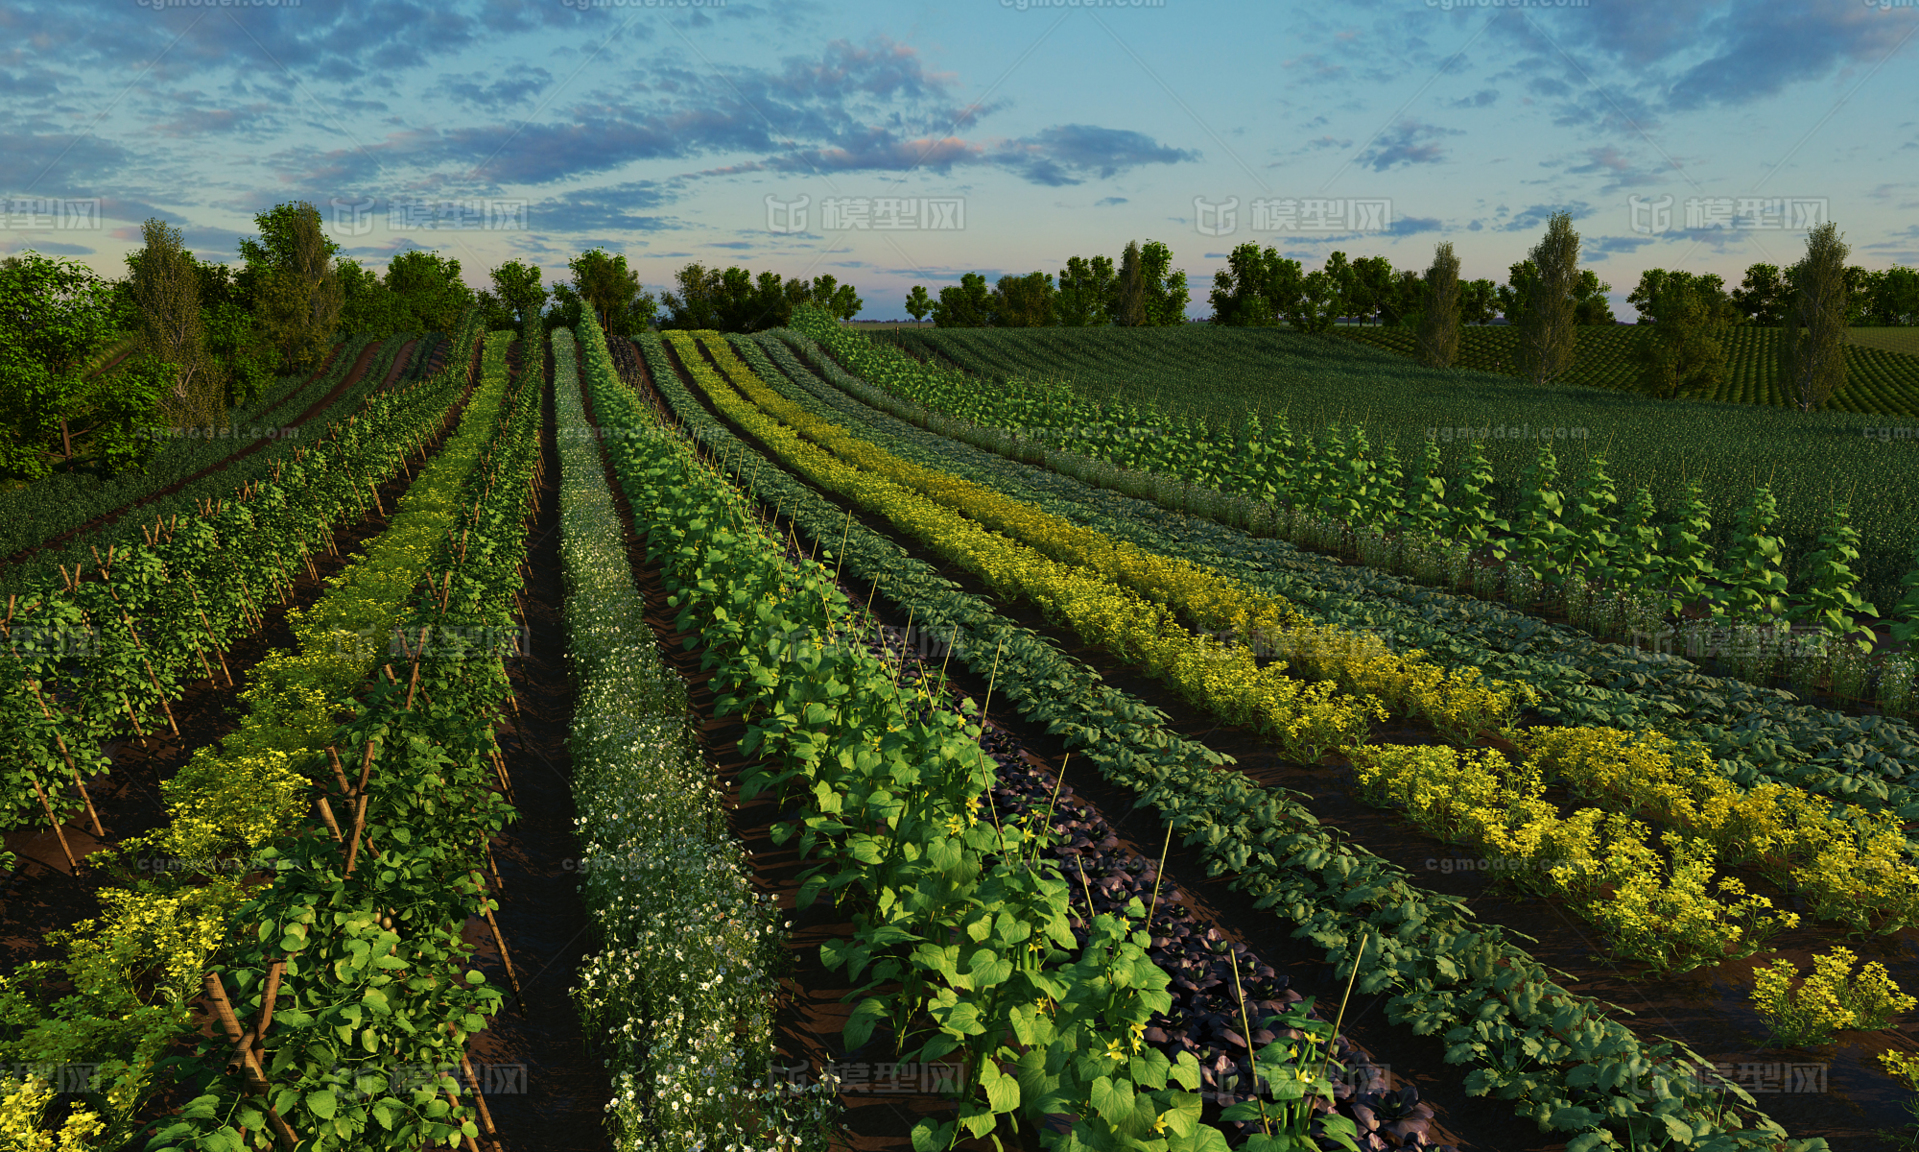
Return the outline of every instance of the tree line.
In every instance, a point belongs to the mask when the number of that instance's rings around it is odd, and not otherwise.
[[[546,284],[537,265],[510,259],[488,272],[489,287],[476,292],[464,282],[460,260],[421,248],[400,252],[380,274],[341,254],[311,202],[288,202],[254,216],[259,236],[239,239],[240,262],[233,266],[198,258],[185,247],[180,229],[154,218],[144,222],[141,247],[126,257],[127,276],[110,281],[78,262],[30,251],[0,260],[0,480],[32,481],[57,468],[90,467],[108,475],[144,466],[161,443],[157,428],[221,428],[233,412],[258,400],[280,376],[310,372],[339,338],[452,332],[467,309],[478,308],[489,329],[522,328],[535,317],[548,327],[576,325],[589,307],[607,332],[626,335],[654,326],[753,331],[784,325],[798,305],[813,304],[849,319],[864,305],[854,287],[826,274],[805,279],[688,263],[659,297],[645,290],[624,256],[595,247],[566,261],[570,279]]]
[[[1127,326],[1161,326],[1183,324],[1190,297],[1185,272],[1171,269],[1172,252],[1165,243],[1149,240],[1143,245],[1136,241],[1126,244],[1116,264],[1111,256],[1071,257],[1056,278],[1045,271],[1003,276],[990,289],[982,273],[964,273],[959,284],[942,286],[936,299],[918,284],[906,298],[905,309],[919,323],[930,313],[938,327],[1012,327],[1118,325]]]

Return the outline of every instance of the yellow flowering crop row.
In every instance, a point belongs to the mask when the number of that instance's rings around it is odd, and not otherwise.
[[[789,466],[816,484],[887,518],[903,533],[922,541],[975,574],[1001,594],[1028,598],[1084,639],[1143,666],[1194,703],[1271,736],[1291,755],[1310,762],[1330,750],[1364,742],[1372,719],[1386,717],[1377,699],[1349,697],[1329,682],[1307,683],[1285,675],[1279,663],[1258,667],[1250,649],[1190,633],[1164,604],[1154,602],[1087,568],[1059,562],[1026,545],[1006,539],[933,500],[887,478],[852,466],[806,441],[743,398],[684,344],[681,358],[696,381],[722,411],[767,444]]]
[[[1717,855],[1710,841],[1670,831],[1661,835],[1672,865],[1651,845],[1648,826],[1626,814],[1585,807],[1565,817],[1544,797],[1545,781],[1537,758],[1515,768],[1498,751],[1459,751],[1445,746],[1370,746],[1349,750],[1359,788],[1369,801],[1402,809],[1413,824],[1437,836],[1480,849],[1499,862],[1496,871],[1536,894],[1564,900],[1603,931],[1616,955],[1667,970],[1683,970],[1754,953],[1776,931],[1798,925],[1797,914],[1775,911],[1767,898],[1748,895],[1740,881],[1729,877],[1712,884]]]
[[[730,381],[760,409],[847,462],[898,483],[1061,562],[1089,569],[1149,599],[1169,606],[1193,626],[1257,642],[1261,647],[1280,652],[1297,671],[1311,678],[1329,680],[1360,697],[1376,697],[1394,714],[1428,718],[1451,737],[1469,743],[1486,728],[1503,729],[1513,721],[1525,689],[1486,680],[1476,669],[1444,670],[1425,661],[1421,652],[1393,653],[1378,637],[1320,626],[1283,599],[1255,590],[1208,567],[1155,554],[946,473],[907,462],[788,401],[758,379],[721,338],[707,337],[701,341]],[[667,333],[689,367],[700,360],[692,335]]]
[[[1532,760],[1549,776],[1562,779],[1585,794],[1711,842],[1726,863],[1755,863],[1775,881],[1805,895],[1818,918],[1842,922],[1857,930],[1894,931],[1919,919],[1919,871],[1907,856],[1908,842],[1896,817],[1848,805],[1841,816],[1832,815],[1829,803],[1799,788],[1769,782],[1745,791],[1719,773],[1706,750],[1683,746],[1658,733],[1634,733],[1608,728],[1535,730],[1524,742]]]

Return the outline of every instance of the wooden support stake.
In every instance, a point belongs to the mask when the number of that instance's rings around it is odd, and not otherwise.
[[[332,746],[328,746],[327,752],[343,798],[353,794],[344,774],[343,766],[336,749]]]
[[[130,702],[125,693],[121,693],[123,704],[138,738],[144,741],[146,737],[137,717],[132,708]]]
[[[104,841],[105,833],[89,794],[78,771],[74,768],[70,757],[68,757],[68,764],[73,776],[76,787],[84,801],[88,812],[91,824],[97,837]],[[61,748],[64,756],[66,750],[62,739]]]
[[[369,481],[368,486],[377,508],[378,508],[382,517],[386,515],[383,504],[380,500],[376,485]]]
[[[168,719],[171,730],[174,735],[179,736],[180,732],[167,699],[148,660],[143,655],[143,663],[149,673],[150,681],[156,690],[156,694]]]
[[[344,844],[344,836],[334,816],[329,803],[325,797],[316,797],[316,807],[324,823],[337,843]]]
[[[79,866],[64,835],[64,831],[55,817],[46,794],[40,783],[36,779],[34,787],[46,814],[72,870],[77,874]]]
[[[524,1012],[524,1001],[522,989],[508,950],[492,910],[488,908],[485,917],[500,950],[504,964],[517,997],[521,997],[521,1007]]]
[[[477,1105],[485,1131],[490,1138],[497,1136],[497,1131],[479,1084],[467,1055],[462,1051],[461,1058],[461,1065]]]

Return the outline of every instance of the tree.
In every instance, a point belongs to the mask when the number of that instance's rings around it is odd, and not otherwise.
[[[113,288],[84,265],[30,251],[0,260],[0,472],[32,480],[48,474],[54,461],[75,462],[84,444],[109,472],[140,464],[158,445],[150,433],[161,389],[172,374],[172,367],[142,354],[123,370],[89,377],[85,370],[89,359],[115,338],[117,330]]]
[[[1350,315],[1362,323],[1369,319],[1384,320],[1387,313],[1396,311],[1396,286],[1394,272],[1390,260],[1384,256],[1358,257],[1351,265],[1352,294],[1349,301]]]
[[[1460,332],[1460,284],[1458,276],[1460,263],[1449,241],[1436,245],[1434,258],[1424,277],[1425,306],[1417,336],[1418,360],[1426,366],[1444,368],[1452,365],[1457,355]]]
[[[422,249],[412,249],[395,255],[389,264],[384,279],[385,286],[400,302],[405,317],[404,330],[419,333],[438,332],[450,334],[456,330],[465,311],[474,304],[474,293],[462,280],[459,260]]]
[[[932,302],[923,285],[915,285],[907,297],[905,303],[905,309],[918,325],[932,309]]]
[[[709,269],[695,261],[684,266],[674,274],[674,283],[679,291],[663,292],[660,304],[670,313],[662,327],[685,329],[717,329],[719,322],[719,304],[723,274],[720,269]]]
[[[1495,283],[1489,279],[1481,278],[1461,283],[1460,292],[1460,316],[1462,323],[1484,325],[1490,323],[1495,317],[1498,297]]]
[[[1332,304],[1334,318],[1351,316],[1357,308],[1358,275],[1343,251],[1334,251],[1327,257],[1322,270],[1334,294]]]
[[[1779,267],[1766,263],[1755,263],[1746,270],[1741,285],[1731,290],[1730,297],[1749,323],[1756,326],[1772,327],[1782,324],[1786,302],[1786,288]]]
[[[1066,268],[1059,272],[1056,311],[1059,324],[1066,326],[1103,325],[1113,323],[1113,306],[1117,292],[1117,274],[1111,257],[1095,256],[1089,259],[1075,256],[1068,259]]]
[[[1111,310],[1114,324],[1125,326],[1143,326],[1147,321],[1145,309],[1144,287],[1139,244],[1135,241],[1128,243],[1122,253],[1116,279],[1115,302]]]
[[[1780,343],[1780,377],[1803,411],[1819,409],[1845,382],[1846,305],[1845,260],[1849,250],[1832,221],[1817,226],[1808,233],[1806,256],[1787,273],[1794,292]]]
[[[1147,323],[1158,326],[1178,326],[1186,323],[1185,311],[1190,302],[1190,293],[1186,273],[1182,270],[1170,271],[1172,255],[1169,247],[1163,243],[1149,240],[1141,251],[1142,286]]]
[[[962,274],[960,285],[945,285],[940,289],[938,301],[933,305],[932,314],[936,326],[942,328],[971,327],[987,327],[992,321],[992,304],[991,293],[982,274],[976,273]]]
[[[835,277],[829,274],[823,274],[813,279],[808,300],[842,321],[849,321],[863,309],[863,302],[852,284],[838,284]]]
[[[161,397],[166,421],[180,427],[215,427],[225,413],[226,388],[222,366],[208,353],[206,328],[199,297],[200,276],[193,255],[185,250],[180,230],[154,217],[143,223],[143,248],[127,256],[130,292],[139,311],[138,350],[153,361],[168,365],[169,376]]]
[[[1717,275],[1653,270],[1646,272],[1634,294],[1641,315],[1640,322],[1653,328],[1638,350],[1641,391],[1664,398],[1673,398],[1688,389],[1710,392],[1723,378],[1726,361],[1724,342],[1729,328],[1741,320],[1740,313]]]
[[[344,301],[343,285],[333,259],[339,247],[324,235],[318,210],[310,202],[282,203],[254,218],[262,237],[257,241],[242,237],[239,248],[248,265],[242,274],[253,291],[257,315],[287,371],[298,371],[316,362],[334,338]]]
[[[476,294],[476,302],[483,330],[488,332],[506,329],[523,328],[524,322],[518,313],[503,299],[490,290],[482,290]],[[546,292],[543,287],[542,292],[542,311]]]
[[[1381,323],[1399,326],[1416,326],[1419,318],[1423,315],[1426,303],[1426,287],[1424,275],[1415,269],[1401,269],[1395,274],[1390,295],[1380,314]]]
[[[1054,323],[1056,291],[1051,274],[1039,270],[1023,276],[1006,275],[1000,278],[992,295],[991,306],[994,325],[1006,327],[1027,327],[1050,326]]]
[[[1868,315],[1872,323],[1889,326],[1907,326],[1919,324],[1919,270],[1903,267],[1893,267],[1877,274],[1870,286],[1870,301]]]
[[[567,264],[573,275],[572,286],[584,305],[591,308],[604,331],[610,335],[631,335],[651,326],[657,313],[658,301],[640,287],[637,272],[628,268],[624,254],[612,255],[599,246],[575,256]]]
[[[514,259],[505,262],[490,271],[489,277],[500,302],[511,311],[516,320],[515,327],[523,328],[530,317],[541,314],[550,291],[542,284],[542,270],[537,266]]]
[[[1570,364],[1574,350],[1575,293],[1580,279],[1578,265],[1579,237],[1573,229],[1569,212],[1558,212],[1551,217],[1546,234],[1529,255],[1536,274],[1520,324],[1515,359],[1521,375],[1537,384],[1558,378]]]
[[[1300,290],[1285,315],[1288,324],[1296,330],[1311,333],[1324,333],[1330,331],[1339,313],[1342,297],[1334,279],[1322,269],[1307,274],[1301,279]]]
[[[1510,265],[1507,283],[1496,288],[1495,293],[1497,310],[1506,320],[1509,325],[1517,326],[1521,323],[1529,305],[1538,276],[1537,270],[1532,260],[1528,259]]]
[[[1225,326],[1269,326],[1277,324],[1282,316],[1296,309],[1303,276],[1299,261],[1282,257],[1271,245],[1263,249],[1254,242],[1237,245],[1229,255],[1227,268],[1216,271],[1208,300],[1213,309],[1212,323]]]
[[[1607,294],[1612,290],[1612,286],[1599,280],[1598,275],[1589,269],[1581,271],[1574,292],[1574,322],[1578,325],[1611,325],[1616,323]]]

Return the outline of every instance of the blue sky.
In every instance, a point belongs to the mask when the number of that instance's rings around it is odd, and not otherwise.
[[[1468,276],[1503,279],[1557,209],[1572,211],[1587,263],[1613,285],[1616,311],[1645,267],[1682,267],[1737,279],[1749,263],[1796,259],[1808,220],[1836,219],[1860,265],[1919,264],[1919,9],[1912,0],[1586,0],[1582,7],[1487,8],[1446,0],[1268,4],[1125,0],[1110,7],[1048,7],[1036,0],[669,5],[668,0],[280,1],[0,1],[1,252],[37,247],[118,276],[147,216],[175,222],[201,256],[232,260],[254,214],[286,199],[314,201],[346,252],[375,268],[405,248],[430,247],[459,258],[470,284],[506,258],[530,259],[563,279],[566,256],[596,244],[624,253],[656,293],[689,260],[851,280],[867,302],[862,318],[897,318],[910,285],[1061,267],[1069,255],[1116,254],[1129,239],[1162,239],[1194,283],[1194,315],[1206,315],[1205,288],[1231,246],[1256,239],[1316,267],[1334,248],[1423,268],[1438,240],[1453,241]]]

